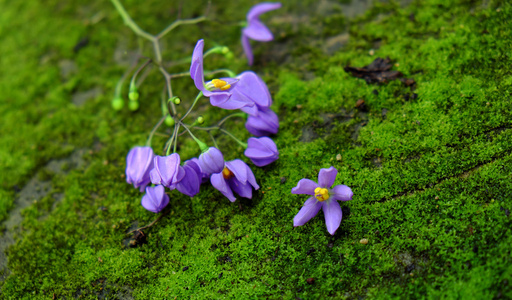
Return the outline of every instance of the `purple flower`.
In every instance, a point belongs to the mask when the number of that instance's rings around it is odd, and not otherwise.
[[[142,198],[141,204],[147,210],[152,212],[157,213],[161,211],[168,205],[169,201],[169,195],[165,194],[165,190],[162,185],[158,185],[154,187],[146,187],[146,194]]]
[[[248,117],[245,126],[248,131],[252,134],[256,136],[268,136],[277,133],[279,128],[279,122],[277,114],[269,108],[265,110],[260,110],[256,116],[250,115]]]
[[[197,162],[193,160],[189,160],[185,162],[183,167],[185,174],[183,178],[176,186],[177,190],[182,193],[188,196],[192,197],[199,193],[201,183],[202,179],[202,174],[201,169]]]
[[[212,174],[210,178],[212,185],[232,202],[236,200],[233,194],[233,191],[242,197],[252,199],[252,188],[258,191],[259,187],[254,176],[254,175],[249,166],[239,159],[238,159],[225,163],[225,166],[221,173]]]
[[[203,51],[204,47],[204,40],[200,39],[197,43],[193,52],[190,70],[190,74],[197,89],[203,92],[203,95],[210,98],[210,103],[214,106],[230,110],[239,109],[244,107],[248,110],[252,109],[256,110],[254,103],[244,95],[239,93],[236,87],[239,80],[235,78],[226,78],[214,79],[206,83],[204,81]]]
[[[268,88],[263,80],[255,73],[251,71],[247,71],[240,74],[236,77],[239,80],[236,87],[237,91],[248,99],[255,104],[257,109],[254,109],[254,107],[242,107],[241,110],[247,113],[253,115],[257,115],[258,110],[265,110],[269,108],[272,103],[272,99]]]
[[[221,151],[214,147],[210,147],[209,149],[202,153],[199,157],[199,164],[201,171],[207,174],[218,173],[222,172],[224,165],[224,160],[223,155]]]
[[[180,157],[178,153],[174,153],[167,156],[155,156],[154,161],[154,169],[150,173],[151,182],[156,185],[160,184],[171,189],[174,189],[176,184],[181,181],[185,174],[184,169],[180,165]]]
[[[154,153],[151,147],[135,147],[130,150],[127,156],[126,163],[126,180],[128,184],[133,184],[135,188],[139,188],[142,193],[145,188],[150,182],[150,177],[149,173],[153,166],[153,161]]]
[[[189,161],[196,163],[199,168],[199,172],[201,173],[198,173],[201,180],[201,183],[205,183],[205,182],[209,181],[209,174],[203,172],[201,168],[200,169],[199,159],[194,157],[195,158],[190,159]]]
[[[334,183],[337,174],[337,170],[333,167],[326,169],[321,169],[318,176],[318,184],[311,180],[307,179],[301,179],[296,186],[290,191],[294,194],[307,194],[313,196],[309,198],[299,212],[294,218],[294,227],[302,226],[318,213],[321,208],[323,209],[327,230],[333,236],[340,224],[342,217],[342,211],[337,201],[347,201],[352,199],[353,193],[349,187],[345,185],[337,185],[332,188],[330,188]]]
[[[260,4],[253,6],[247,15],[247,21],[248,25],[242,31],[242,45],[245,53],[248,59],[249,66],[253,64],[253,56],[249,40],[250,39],[258,41],[265,42],[273,40],[273,36],[270,30],[259,20],[259,16],[264,13],[270,11],[277,9],[281,7],[281,3],[260,3]]]
[[[267,137],[255,138],[253,137],[248,139],[248,147],[244,153],[256,166],[260,167],[265,166],[273,162],[278,159],[279,154],[276,145],[273,140]]]

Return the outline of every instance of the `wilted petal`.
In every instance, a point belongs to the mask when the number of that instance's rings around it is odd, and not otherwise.
[[[292,191],[291,189],[292,194],[305,194],[314,196],[315,194],[314,190],[319,186],[317,183],[309,179],[301,179],[298,183],[296,187],[292,188]]]
[[[256,136],[268,136],[277,133],[279,128],[279,122],[277,114],[270,109],[258,110],[257,115],[249,115],[246,122],[245,126],[248,131],[252,134]]]
[[[252,199],[252,188],[250,184],[249,183],[245,183],[245,184],[239,181],[235,178],[234,178],[227,180],[227,181],[231,189],[236,193],[242,197],[250,199]]]
[[[293,223],[294,221],[294,227],[301,226],[305,224],[307,222],[313,217],[317,214],[322,206],[321,202],[317,201],[314,197],[310,197],[304,204],[304,205],[298,213],[294,218]]]
[[[331,197],[332,197],[337,200],[344,201],[352,200],[353,194],[352,190],[347,186],[345,185],[337,185],[332,188],[332,189],[330,193]]]
[[[229,186],[221,173],[217,173],[219,174],[212,174],[210,178],[210,179],[212,186],[218,190],[226,197],[232,202],[236,201],[236,198],[235,198],[231,189]]]
[[[333,185],[336,178],[336,176],[338,172],[335,168],[331,166],[330,168],[326,169],[324,168],[320,170],[318,177],[318,183],[320,187],[329,188]]]
[[[249,169],[249,167],[242,161],[238,159],[231,161],[225,163],[227,168],[234,174],[237,180],[243,184],[246,184],[248,179],[247,174],[247,169]]]
[[[341,222],[342,216],[342,211],[338,202],[333,200],[334,201],[329,201],[328,203],[324,203],[322,207],[324,212],[325,220],[328,232],[332,235],[334,235],[339,226]]]

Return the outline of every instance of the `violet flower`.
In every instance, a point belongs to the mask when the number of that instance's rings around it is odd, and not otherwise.
[[[190,159],[189,161],[196,163],[199,168],[199,178],[201,179],[201,183],[205,183],[205,182],[209,181],[209,175],[211,174],[208,174],[202,171],[202,170],[199,163],[199,159],[194,157],[195,158]]]
[[[199,157],[199,164],[201,171],[207,174],[218,173],[222,172],[224,165],[224,159],[223,155],[221,151],[214,147],[210,147],[209,149],[202,153]]]
[[[309,179],[301,179],[296,186],[290,191],[294,194],[307,194],[313,196],[309,198],[299,212],[294,218],[294,227],[302,226],[318,213],[321,207],[324,213],[327,230],[333,236],[340,224],[342,217],[342,211],[337,201],[347,201],[352,199],[353,193],[351,189],[345,185],[337,185],[331,188],[334,183],[337,174],[337,170],[332,166],[327,169],[321,169],[318,176],[318,184]]]
[[[142,198],[141,203],[144,208],[152,212],[157,213],[161,211],[168,205],[169,201],[169,195],[165,194],[165,190],[162,185],[158,185],[150,188],[150,186],[146,187],[146,194]]]
[[[133,147],[129,152],[126,159],[126,180],[128,184],[133,184],[135,188],[139,188],[142,193],[145,188],[150,182],[150,170],[153,169],[153,163],[154,153],[151,147]]]
[[[279,128],[279,122],[277,114],[269,108],[265,110],[259,110],[257,116],[249,115],[245,124],[246,129],[252,134],[256,136],[268,136],[277,133]]]
[[[263,42],[267,42],[273,40],[273,36],[270,30],[259,20],[259,16],[264,13],[270,11],[277,9],[281,7],[281,3],[261,3],[256,5],[251,8],[247,15],[247,25],[242,31],[242,37],[241,39],[243,48],[248,60],[248,64],[251,65],[253,64],[253,55],[249,40],[250,39]]]
[[[197,162],[193,160],[189,160],[185,162],[183,167],[185,175],[179,183],[177,183],[176,187],[178,191],[190,197],[192,197],[199,193],[202,178],[201,176],[202,174],[201,169]]]
[[[251,112],[251,109],[256,110],[255,104],[244,95],[239,93],[236,87],[238,83],[239,79],[233,78],[226,78],[214,79],[206,83],[204,81],[203,51],[204,47],[204,40],[200,39],[197,43],[193,52],[190,70],[190,74],[197,89],[203,92],[203,95],[210,98],[210,103],[214,106],[230,110],[239,109],[244,107]]]
[[[248,139],[248,147],[244,153],[256,166],[260,167],[265,166],[273,162],[278,159],[279,153],[276,145],[273,140],[267,137],[255,138],[253,137]]]
[[[174,153],[167,156],[155,156],[154,161],[154,169],[150,173],[151,182],[156,185],[159,184],[171,189],[175,189],[177,183],[181,181],[185,175],[185,171],[180,165],[180,157],[178,153]]]
[[[255,177],[249,166],[239,159],[238,159],[225,163],[225,166],[221,173],[213,174],[210,176],[211,184],[232,202],[237,201],[233,194],[233,191],[242,197],[252,199],[252,188],[258,191],[259,187],[256,181]]]

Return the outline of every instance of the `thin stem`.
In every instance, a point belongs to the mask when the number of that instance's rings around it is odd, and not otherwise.
[[[215,147],[216,148],[218,149],[219,148],[215,139],[211,132],[212,131],[208,131],[208,133]]]
[[[170,150],[172,145],[174,141],[175,136],[177,132],[177,124],[175,124],[172,136],[169,139],[166,144],[166,155],[167,157],[170,153]]]
[[[242,117],[242,118],[246,116],[246,114],[244,113],[235,113],[231,114],[227,116],[220,121],[219,121],[218,125],[219,127],[222,126],[223,123],[229,119],[233,117]]]
[[[207,20],[206,16],[200,16],[202,17],[194,18],[190,19],[178,20],[175,21],[166,28],[163,31],[156,35],[156,39],[160,39],[161,38],[171,31],[177,27],[181,25],[195,24]]]
[[[162,117],[159,121],[154,127],[150,133],[150,134],[146,142],[146,146],[151,146],[151,141],[157,129],[161,126],[165,119],[165,117]]]
[[[178,134],[176,134],[175,138],[173,151],[176,152],[177,146]],[[176,133],[180,132],[179,131],[180,124],[178,122],[177,127]]]
[[[192,133],[188,127],[184,125],[183,127],[187,130],[189,134],[194,140],[198,145],[202,152],[208,149],[208,147],[205,143],[201,141]]]
[[[127,233],[127,235],[137,231],[143,230],[148,228],[152,226],[158,222],[162,217],[169,213],[170,210],[168,209],[163,212],[153,221],[149,224],[139,228],[131,231]]]
[[[126,25],[132,29],[136,34],[142,37],[152,41],[154,40],[154,36],[146,32],[139,27],[131,18],[128,14],[125,9],[122,5],[118,0],[111,0],[111,1],[123,19],[125,24]]]
[[[190,113],[198,101],[203,95],[203,93],[201,90],[196,97],[194,101],[185,114],[180,120],[180,122],[184,120]]]
[[[142,69],[143,70],[151,61],[150,57],[144,64],[137,69],[132,77],[131,82],[131,84],[135,84],[136,78]]]
[[[248,147],[247,143],[245,143],[241,141],[232,134],[226,130],[222,128],[219,128],[220,132],[221,131],[232,138],[234,140],[240,145],[244,148],[247,148]]]

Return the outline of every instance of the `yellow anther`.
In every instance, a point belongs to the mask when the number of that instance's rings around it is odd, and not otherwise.
[[[222,176],[223,174],[224,179],[226,179],[226,180],[234,177],[234,175],[232,171],[231,171],[226,167],[225,166],[222,172]]]
[[[220,79],[213,79],[211,82],[215,88],[219,88],[221,90],[226,90],[230,88],[232,86],[225,81]]]
[[[315,192],[315,198],[319,201],[324,201],[328,199],[329,199],[329,193],[327,189],[325,188],[317,187],[314,192]]]

